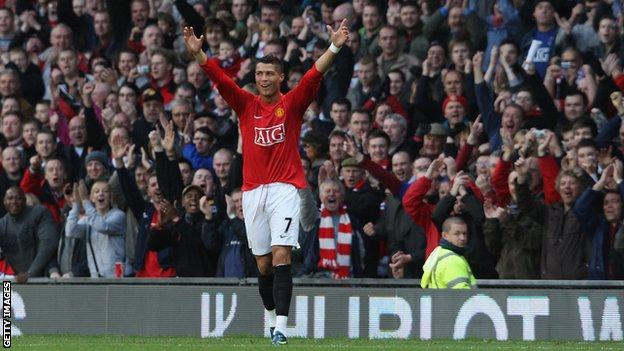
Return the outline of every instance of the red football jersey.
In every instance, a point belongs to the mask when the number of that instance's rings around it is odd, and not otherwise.
[[[243,158],[243,191],[251,190],[261,185],[278,182],[291,184],[298,188],[306,188],[306,181],[300,159],[298,145],[303,116],[306,110],[317,94],[323,75],[313,66],[302,78],[297,86],[287,94],[281,95],[275,104],[269,104],[263,101],[260,96],[248,92],[242,89],[222,71],[214,61],[207,60],[202,67],[207,76],[213,81],[224,99],[238,115],[242,140]]]

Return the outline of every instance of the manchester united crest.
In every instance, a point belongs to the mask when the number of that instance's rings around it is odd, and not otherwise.
[[[285,112],[283,108],[281,107],[280,107],[276,109],[275,114],[278,117],[282,117],[284,116],[284,112]]]

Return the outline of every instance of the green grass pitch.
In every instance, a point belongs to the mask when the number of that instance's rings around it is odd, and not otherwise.
[[[76,350],[101,351],[115,350],[132,351],[171,350],[275,350],[267,338],[240,336],[204,339],[191,337],[143,337],[109,336],[44,335],[30,336],[13,337],[11,349],[20,350],[32,350],[51,351],[55,350],[72,351]],[[430,351],[443,350],[598,350],[624,350],[623,342],[570,342],[548,341],[525,342],[521,341],[492,341],[474,340],[454,341],[450,340],[422,341],[416,339],[406,340],[385,339],[381,340],[351,340],[339,338],[332,338],[319,340],[291,338],[288,345],[283,349],[304,350],[424,350]]]

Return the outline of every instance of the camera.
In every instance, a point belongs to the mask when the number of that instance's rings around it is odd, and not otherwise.
[[[537,138],[539,139],[547,137],[546,136],[546,131],[544,130],[534,130],[534,132],[533,132],[536,137]]]
[[[561,63],[561,67],[562,69],[566,69],[566,70],[571,68],[572,66],[572,62],[568,61],[562,61]]]
[[[148,65],[140,65],[138,66],[137,67],[137,71],[140,75],[144,75],[149,73],[150,71],[150,69]]]

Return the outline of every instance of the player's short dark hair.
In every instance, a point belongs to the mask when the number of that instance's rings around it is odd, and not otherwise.
[[[346,105],[349,112],[350,110],[351,112],[352,105],[350,101],[345,97],[338,97],[340,98],[335,99],[330,106],[333,106],[334,104],[341,105]]]
[[[273,55],[267,55],[257,60],[256,64],[261,63],[266,64],[270,64],[274,65],[279,73],[283,73],[283,64],[281,60],[275,56]]]
[[[390,138],[387,133],[386,133],[382,130],[378,129],[374,129],[369,133],[367,134],[367,138],[369,141],[376,138],[381,138],[385,139],[386,142],[389,147],[390,143]]]

